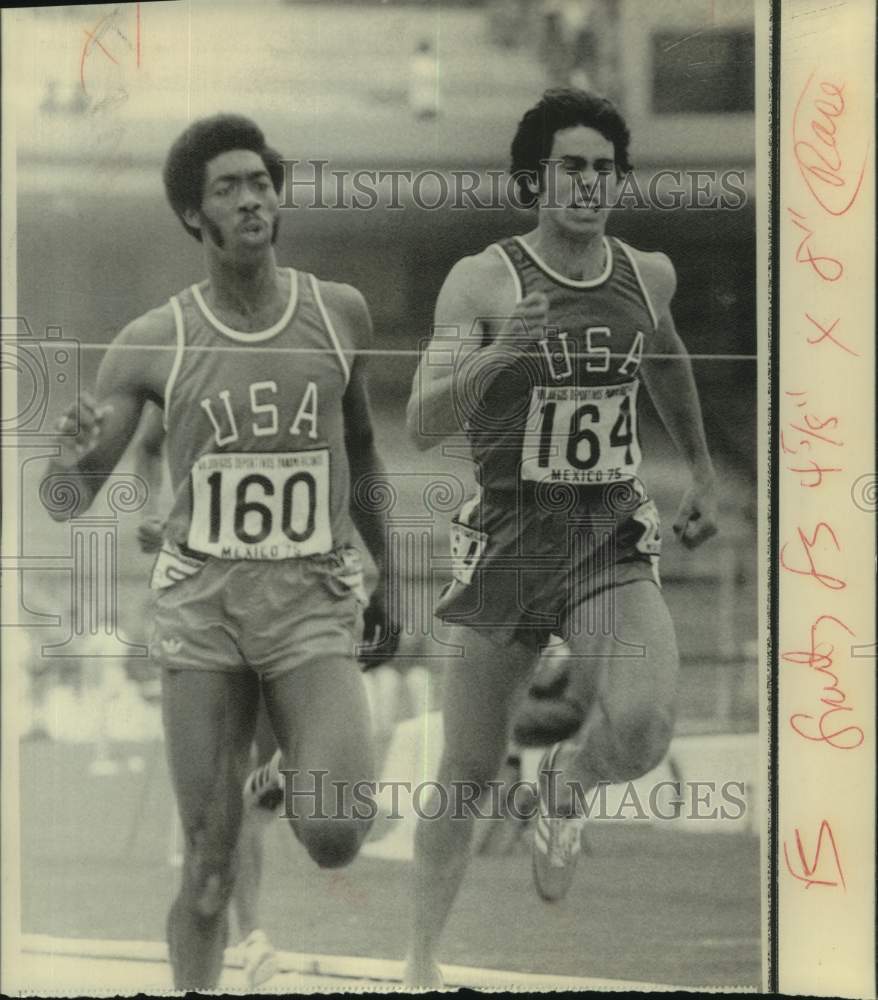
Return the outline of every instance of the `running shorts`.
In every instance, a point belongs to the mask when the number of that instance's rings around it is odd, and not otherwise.
[[[453,578],[440,595],[435,614],[445,623],[480,628],[501,646],[518,641],[538,648],[545,645],[553,634],[569,640],[571,628],[581,627],[582,613],[574,614],[588,600],[612,588],[643,579],[659,585],[660,525],[657,509],[638,481],[634,487],[622,482],[603,487],[576,488],[567,484],[530,485],[519,493],[481,491],[465,502],[452,520],[450,533]]]
[[[339,657],[354,659],[361,635],[364,598],[362,561],[358,550],[346,545],[328,554],[276,561],[204,559],[200,569],[157,591],[150,654],[161,667],[234,672],[253,669],[266,680],[318,658]]]

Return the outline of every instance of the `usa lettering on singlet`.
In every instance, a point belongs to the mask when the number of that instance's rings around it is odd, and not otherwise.
[[[344,441],[343,399],[350,374],[350,364],[326,310],[315,277],[289,269],[280,273],[280,280],[290,288],[289,302],[281,318],[269,329],[250,334],[227,327],[211,312],[198,286],[193,286],[171,299],[177,334],[177,352],[165,393],[167,453],[174,499],[166,530],[166,541],[153,573],[152,587],[162,588],[197,571],[206,557],[229,560],[275,560],[320,555],[352,540],[349,510],[349,471]]]
[[[519,237],[495,244],[514,280],[518,299],[538,290],[548,297],[548,322],[544,336],[534,342],[523,335],[517,360],[511,361],[485,391],[480,412],[468,429],[481,486],[493,490],[515,490],[521,481],[536,483],[558,482],[596,486],[635,478],[641,461],[637,408],[642,358],[658,321],[630,248],[617,238],[604,238],[605,264],[601,274],[592,280],[575,281],[553,271]]]

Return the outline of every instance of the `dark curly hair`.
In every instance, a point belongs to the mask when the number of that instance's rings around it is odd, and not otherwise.
[[[187,232],[201,242],[202,238],[200,230],[187,225],[183,213],[189,209],[199,209],[202,203],[206,163],[224,152],[241,149],[253,151],[261,157],[270,176],[275,192],[279,194],[283,183],[284,171],[279,153],[267,145],[263,132],[253,121],[243,116],[232,114],[219,114],[214,116],[196,120],[179,136],[170,149],[163,171],[164,184],[169,202]]]
[[[617,178],[633,170],[628,157],[629,131],[620,113],[608,99],[575,88],[559,88],[546,91],[538,103],[526,112],[519,123],[511,148],[511,169],[521,206],[530,207],[536,203],[538,195],[531,188],[529,182],[536,182],[538,189],[542,188],[545,167],[543,162],[550,157],[556,132],[579,125],[595,129],[613,144]]]

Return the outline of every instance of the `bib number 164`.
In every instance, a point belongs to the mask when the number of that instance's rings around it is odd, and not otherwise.
[[[522,477],[537,481],[558,480],[587,483],[608,481],[618,475],[634,473],[639,465],[640,453],[636,430],[636,388],[622,387],[604,388],[534,389],[522,456]]]

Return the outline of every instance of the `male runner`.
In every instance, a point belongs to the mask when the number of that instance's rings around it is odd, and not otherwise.
[[[85,392],[60,421],[59,450],[40,495],[59,521],[86,510],[136,430],[146,400],[163,406],[174,500],[151,584],[158,590],[151,653],[163,670],[163,716],[167,749],[185,837],[182,885],[168,917],[169,950],[176,989],[213,989],[221,972],[242,810],[242,793],[261,690],[285,767],[293,772],[294,831],[319,866],[343,866],[355,857],[369,824],[352,796],[357,782],[375,779],[365,690],[354,657],[363,596],[360,557],[350,544],[355,524],[381,572],[385,564],[381,518],[353,501],[352,481],[383,474],[374,445],[362,355],[371,338],[371,317],[357,290],[276,265],[275,246],[283,166],[254,122],[223,114],[192,123],[171,148],[163,174],[170,204],[188,232],[202,243],[208,278],[130,323],[109,346],[99,369],[95,401]],[[385,581],[380,579],[368,611],[371,621],[383,619]],[[334,809],[317,809],[317,795]]]
[[[578,90],[548,91],[522,118],[512,144],[512,169],[522,199],[537,208],[537,226],[525,235],[502,241],[454,265],[439,295],[434,318],[438,332],[415,377],[407,418],[411,435],[423,449],[465,429],[477,468],[481,492],[465,504],[451,527],[456,577],[441,598],[436,614],[456,627],[454,639],[466,652],[449,666],[444,685],[444,750],[439,777],[454,804],[453,781],[484,785],[495,776],[506,749],[510,705],[551,632],[563,636],[571,652],[568,686],[572,701],[592,706],[577,739],[556,744],[541,763],[540,814],[534,840],[534,875],[541,896],[556,900],[566,892],[580,847],[581,821],[571,782],[587,790],[598,782],[634,779],[659,764],[671,740],[678,658],[673,627],[654,571],[660,549],[657,512],[639,480],[638,392],[643,383],[692,474],[673,529],[686,547],[697,546],[715,533],[716,489],[691,366],[670,314],[676,274],[666,255],[639,251],[604,233],[617,182],[629,171],[627,126],[611,102]],[[448,807],[436,820],[421,820],[416,837],[413,934],[405,973],[410,986],[431,986],[440,982],[435,950],[464,873],[472,831],[472,812]],[[453,343],[446,330],[458,328],[455,365],[438,370],[430,362]]]
[[[248,988],[254,990],[271,978],[278,970],[276,951],[262,927],[259,915],[260,889],[264,855],[264,834],[269,821],[278,817],[278,809],[263,807],[255,796],[247,795],[245,782],[244,805],[238,845],[237,875],[232,895],[232,903],[236,918],[243,962],[244,979]],[[163,547],[165,524],[160,502],[163,484],[165,432],[161,409],[149,402],[143,410],[139,427],[132,444],[132,472],[145,483],[147,496],[141,512],[142,518],[137,530],[137,541],[142,552],[156,555]],[[260,701],[251,757],[253,764],[271,759],[277,747],[265,709],[264,702]]]
[[[241,945],[245,983],[252,991],[267,981],[279,970],[275,950],[260,921],[260,893],[264,856],[264,835],[271,820],[278,818],[283,797],[281,784],[275,781],[277,745],[266,712],[264,701],[260,699],[251,758],[255,767],[243,785],[244,807],[238,845],[238,867],[232,899]],[[139,428],[132,445],[134,473],[145,482],[147,495],[137,533],[138,545],[144,553],[159,553],[163,545],[165,524],[159,501],[162,494],[165,434],[161,409],[150,403],[144,407]],[[369,671],[365,673],[377,769],[379,773],[384,750],[392,734],[393,719],[387,717],[387,708],[380,703],[386,687],[379,679],[388,675],[398,679],[399,672],[383,660],[393,652],[387,644],[375,646],[368,624],[364,631],[363,660]],[[375,713],[383,707],[385,711],[379,720]]]

